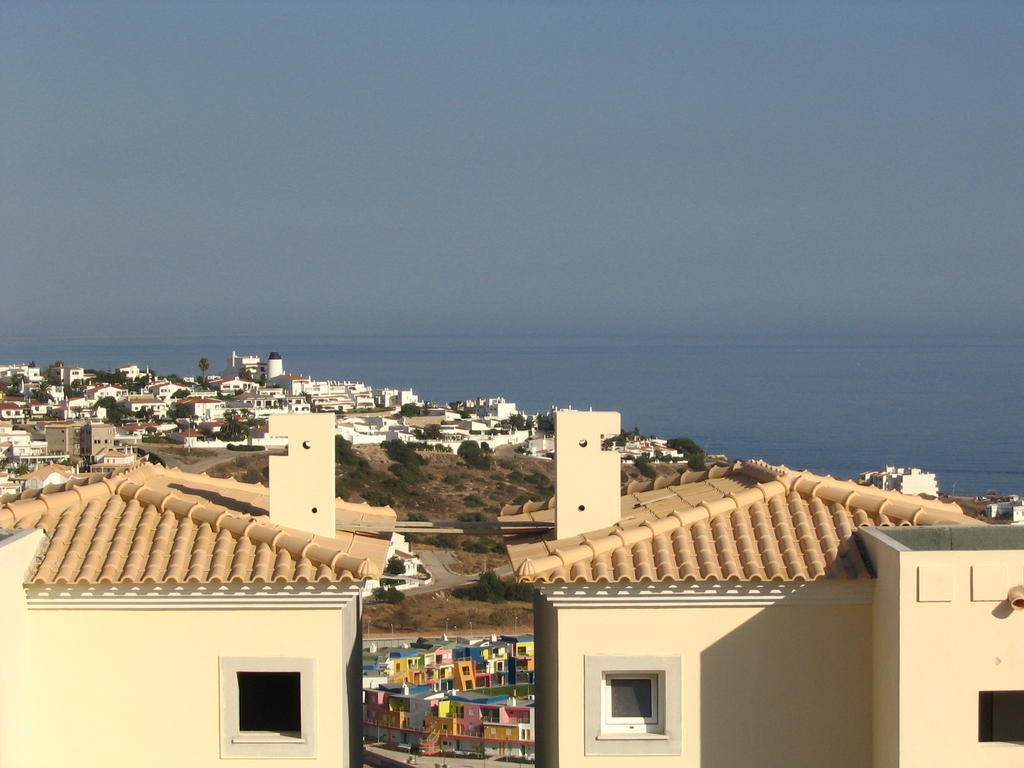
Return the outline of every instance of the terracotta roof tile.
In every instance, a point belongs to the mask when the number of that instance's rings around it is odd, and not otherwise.
[[[389,538],[361,532],[340,531],[336,537],[325,537],[273,524],[266,516],[270,498],[266,487],[184,473],[147,464],[104,480],[83,484],[68,483],[63,490],[24,497],[0,506],[0,528],[43,528],[47,534],[38,565],[29,580],[34,583],[103,583],[136,582],[163,583],[198,582],[340,581],[359,580],[382,573]],[[367,519],[394,519],[393,510],[339,502],[335,516],[339,522]]]
[[[957,505],[882,490],[751,460],[702,472],[686,471],[675,477],[628,484],[620,502],[622,518],[616,526],[565,539],[530,541],[507,537],[508,553],[518,579],[527,582],[625,582],[701,580],[790,581],[870,576],[871,570],[853,535],[862,526],[923,525],[972,525],[984,524],[965,515]],[[500,521],[551,521],[556,517],[553,501],[505,507]]]

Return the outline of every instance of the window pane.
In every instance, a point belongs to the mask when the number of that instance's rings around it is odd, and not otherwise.
[[[649,718],[653,716],[652,680],[648,678],[627,678],[615,677],[608,680],[611,697],[611,717],[616,718]]]
[[[300,672],[238,672],[239,731],[300,732],[301,728]]]

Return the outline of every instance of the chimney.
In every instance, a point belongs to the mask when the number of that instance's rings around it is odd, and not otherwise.
[[[620,481],[621,463],[618,453],[602,450],[602,437],[607,434],[619,434],[621,430],[621,415],[615,412],[560,410],[555,413],[556,503],[556,538],[560,539],[611,526],[621,519]]]
[[[275,523],[329,537],[335,537],[335,487],[334,434],[335,416],[331,413],[317,414],[283,414],[270,416],[268,422],[268,434],[287,438],[287,455],[269,457],[270,510],[270,520]]]

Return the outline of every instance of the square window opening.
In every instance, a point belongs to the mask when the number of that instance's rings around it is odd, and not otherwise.
[[[979,742],[997,742],[1024,743],[1024,691],[984,691],[979,693]]]
[[[238,695],[238,729],[240,733],[251,732],[276,733],[285,736],[299,737],[302,729],[301,692],[301,674],[297,672],[266,672],[238,671],[237,675]]]
[[[625,673],[605,673],[602,677],[602,733],[664,733],[663,702],[663,684],[660,673],[629,672]]]
[[[222,758],[249,757],[314,757],[317,752],[315,727],[316,719],[316,665],[314,659],[275,657],[220,657],[221,703],[220,733]]]

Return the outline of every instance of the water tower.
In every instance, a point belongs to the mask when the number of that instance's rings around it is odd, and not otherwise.
[[[268,358],[266,371],[268,380],[283,375],[284,372],[282,356],[277,352],[271,352]]]

